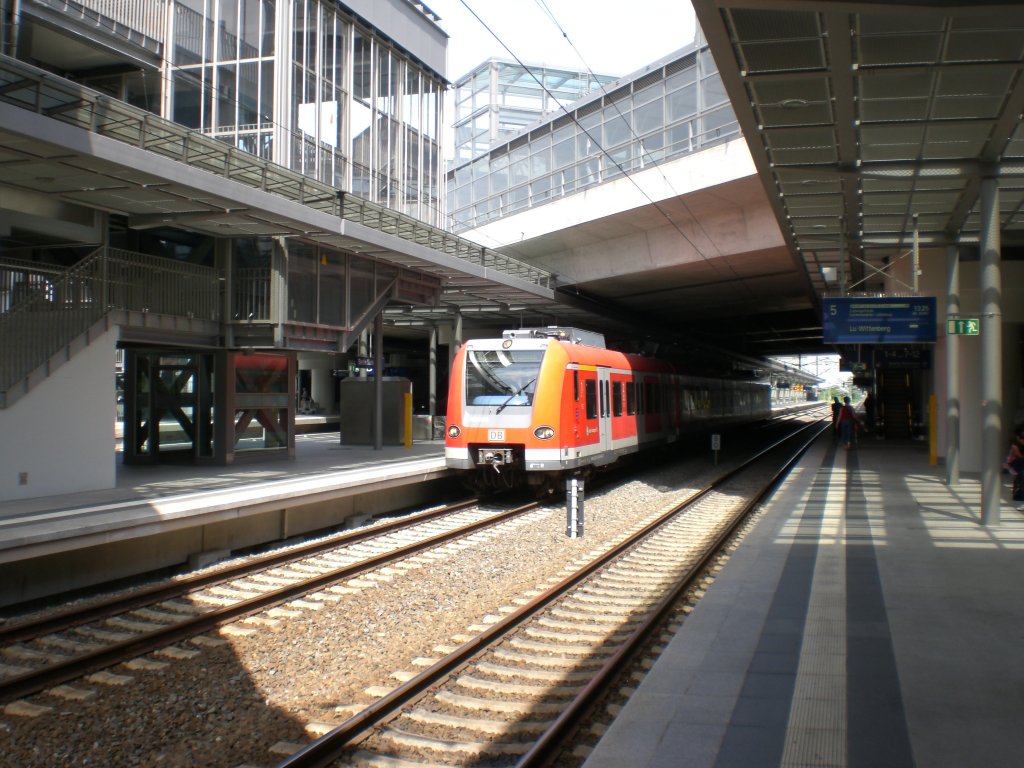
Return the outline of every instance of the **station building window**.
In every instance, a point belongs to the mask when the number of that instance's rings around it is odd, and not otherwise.
[[[172,44],[170,48],[170,118],[237,147],[433,224],[440,224],[440,102],[444,89],[440,78],[400,52],[392,42],[362,25],[335,3],[313,0],[179,0],[174,5]],[[274,42],[280,38],[292,41],[287,61]],[[292,95],[291,104],[280,98],[285,87]],[[287,3],[289,13],[276,13],[281,3]]]

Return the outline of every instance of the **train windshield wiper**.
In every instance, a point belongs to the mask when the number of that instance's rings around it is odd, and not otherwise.
[[[523,393],[523,391],[537,380],[537,377],[535,377],[524,384],[519,388],[510,394],[506,401],[499,406],[495,412],[496,415],[500,413],[504,408],[510,404],[513,399]]]

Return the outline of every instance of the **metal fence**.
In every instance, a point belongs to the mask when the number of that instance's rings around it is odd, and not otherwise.
[[[271,318],[271,309],[270,305],[271,295],[270,286],[271,272],[269,268],[236,269],[234,280],[232,308],[234,313],[233,320],[243,322],[248,320],[267,321]]]
[[[117,249],[100,248],[68,270],[56,271],[41,266],[0,263],[0,276],[11,281],[10,297],[18,299],[0,317],[0,392],[5,392],[63,349],[111,310],[163,314],[220,322],[220,283],[218,270]]]
[[[37,4],[55,9],[65,18],[78,20],[88,25],[132,41],[150,50],[159,51],[164,43],[166,35],[164,4],[149,0],[58,0],[31,0]]]
[[[484,266],[548,289],[555,288],[556,278],[548,271],[510,257],[396,211],[358,197],[284,167],[259,158],[208,136],[68,81],[59,79],[27,64],[0,56],[0,100],[183,163],[322,212],[349,220],[424,246],[472,264]]]
[[[8,312],[15,306],[37,292],[43,290],[63,273],[63,267],[43,265],[31,260],[5,257],[0,257],[0,316]]]

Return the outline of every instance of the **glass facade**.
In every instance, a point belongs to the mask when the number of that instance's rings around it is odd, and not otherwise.
[[[480,156],[496,143],[510,138],[525,127],[537,121],[544,114],[569,104],[613,81],[614,76],[541,66],[525,66],[492,58],[454,84],[455,121],[454,126],[454,161],[457,165]]]
[[[740,129],[707,45],[688,50],[606,93],[579,100],[569,108],[570,114],[557,116],[491,148],[489,152],[448,172],[448,209],[452,231],[462,231],[589,188],[739,136]]]
[[[314,0],[175,0],[169,34],[166,116],[246,151],[435,225],[440,223],[441,168],[440,131],[443,80],[402,53],[390,40],[363,26],[336,4]]]
[[[332,247],[294,240],[287,245],[286,274],[287,284],[285,320],[295,323],[345,328],[365,312],[381,293],[399,274],[398,269],[384,262],[340,251]],[[274,317],[270,296],[270,286],[273,269],[273,239],[266,237],[232,239],[232,296],[231,315],[233,319],[260,322],[272,321]]]

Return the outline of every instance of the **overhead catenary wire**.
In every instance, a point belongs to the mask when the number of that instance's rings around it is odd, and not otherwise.
[[[562,111],[588,138],[593,144],[664,218],[669,224],[714,271],[721,273],[719,265],[711,258],[691,239],[663,206],[653,199],[628,171],[617,161],[594,135],[578,121],[576,117],[537,76],[531,67],[527,66],[504,41],[476,12],[466,0],[459,0],[464,7],[515,61],[519,64]],[[652,163],[656,166],[670,188],[690,215],[696,225],[714,247],[714,241],[709,237],[697,218],[678,194],[671,186],[660,165],[646,150],[630,124],[616,104],[615,109]],[[594,73],[570,39],[568,34],[558,22],[553,13],[543,0],[535,0],[579,57],[590,75],[594,77]],[[726,263],[727,270],[749,291],[743,279],[732,266]]]
[[[614,100],[611,104],[628,129],[631,135],[639,147],[641,152],[658,171],[665,184],[690,216],[696,225],[720,255],[721,253],[714,241],[707,232],[698,218],[692,211],[666,175],[660,162],[648,152],[641,139],[634,129],[633,123],[626,118],[619,106],[619,102]],[[545,0],[535,0],[536,3],[556,27],[563,38],[576,54],[591,78],[596,78],[596,74],[557,19]],[[675,223],[660,206],[652,201],[656,208],[678,229]],[[680,231],[684,238],[687,236]],[[695,245],[691,243],[696,250]]]

